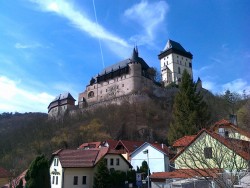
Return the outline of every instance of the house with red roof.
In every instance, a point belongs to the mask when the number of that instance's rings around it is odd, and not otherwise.
[[[98,162],[103,158],[107,161],[107,166],[109,170],[114,170],[127,171],[131,169],[132,167],[128,161],[120,154],[115,152],[110,151],[108,147],[103,147],[101,148],[77,149],[65,149],[59,150],[53,153],[52,157],[52,161],[50,167],[51,184],[51,188],[69,188],[73,187],[78,188],[89,188],[93,187],[93,182],[94,176]]]
[[[250,132],[249,130],[245,130],[241,128],[227,120],[223,119],[214,124],[210,129],[210,131],[215,133],[219,134],[224,137],[233,138],[243,140],[250,141]]]
[[[178,153],[186,147],[196,136],[197,135],[189,135],[185,136],[177,140],[173,143],[173,147],[176,151]]]
[[[227,181],[224,181],[224,179],[219,179],[216,183],[228,187],[227,182],[231,182],[232,185],[236,184],[242,177],[246,176],[249,169],[250,153],[250,142],[248,141],[232,138],[226,137],[216,133],[203,129],[196,136],[189,144],[172,159],[172,163],[173,161],[176,169],[194,169],[192,170],[202,169],[206,172],[209,177],[211,170],[216,169],[221,169],[223,173],[227,175]],[[207,171],[203,169],[208,169]]]
[[[164,172],[169,171],[170,157],[172,153],[171,152],[168,147],[164,144],[154,143],[150,143],[146,142],[132,152],[130,156],[131,165],[132,165],[135,170],[142,165],[142,162],[145,161],[147,162],[151,173],[156,172]]]

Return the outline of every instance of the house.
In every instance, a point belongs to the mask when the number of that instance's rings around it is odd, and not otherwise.
[[[208,177],[211,169],[219,169],[223,170],[221,178],[217,178],[216,183],[227,187],[229,183],[233,185],[238,184],[238,183],[242,177],[244,177],[249,169],[250,153],[250,142],[248,141],[233,138],[225,137],[219,134],[203,129],[196,136],[190,143],[171,160],[172,163],[173,161],[176,169],[194,169],[192,170],[203,169],[207,174]]]
[[[49,118],[56,118],[61,115],[65,114],[66,111],[75,108],[75,101],[76,101],[69,92],[66,92],[66,93],[58,95],[49,105],[48,108],[48,114]]]
[[[93,187],[93,183],[94,175],[96,170],[96,166],[103,157],[107,162],[107,166],[109,170],[113,170],[128,171],[132,167],[124,157],[120,154],[110,151],[108,147],[104,147],[102,148],[78,149],[70,150],[66,149],[59,150],[52,154],[52,161],[50,166],[51,184],[51,188],[69,188],[73,187],[78,188],[89,188]]]
[[[223,119],[214,124],[210,129],[211,132],[215,132],[215,133],[219,134],[224,137],[231,138],[239,139],[243,140],[250,141],[250,132],[246,130],[244,130],[227,120]]]
[[[170,172],[157,172],[150,175],[151,184],[151,188],[160,188],[179,187],[186,188],[195,187],[210,188],[214,178],[217,178],[217,174],[221,172],[221,170],[217,169],[212,169],[214,170],[208,169],[203,170],[201,169],[196,170],[190,169],[177,169],[177,170]],[[211,181],[204,180],[204,176],[208,179]],[[205,172],[210,171],[209,175]]]
[[[138,141],[120,140],[105,140],[107,141],[99,142],[94,142],[84,143],[80,145],[78,149],[84,149],[97,148],[108,147],[110,151],[111,151],[122,154],[125,159],[129,161],[130,161],[130,154],[136,149],[144,143],[143,141]]]
[[[132,152],[130,156],[131,165],[132,165],[135,170],[142,165],[142,162],[145,161],[147,162],[151,173],[156,172],[162,172],[169,171],[169,164],[171,152],[165,144],[151,143],[146,142]]]
[[[186,147],[196,136],[196,135],[190,135],[185,136],[177,140],[173,143],[173,147],[176,151],[178,153]]]

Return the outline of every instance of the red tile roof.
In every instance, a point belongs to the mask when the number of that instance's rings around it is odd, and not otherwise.
[[[101,142],[90,142],[88,143],[84,143],[78,147],[80,148],[78,149],[91,148],[98,148],[101,144]]]
[[[245,151],[245,147],[242,147],[242,145],[239,145],[240,141],[235,139],[228,139],[216,133],[211,132],[205,129],[202,129],[190,143],[184,148],[172,159],[171,160],[172,162],[184,152],[186,148],[188,148],[191,144],[196,141],[203,132],[204,134],[204,132],[212,137],[227,147],[231,150],[233,150],[236,154],[240,156],[244,159],[246,160],[250,160],[250,151]],[[244,145],[246,145],[248,143],[250,146],[250,142],[246,141],[244,141]],[[234,142],[238,142],[238,144],[233,144],[232,140],[234,140]]]
[[[95,149],[81,150],[82,149],[75,150],[65,149],[61,150],[56,153],[53,153],[53,154],[58,156],[61,164],[63,168],[72,167],[92,167],[107,153],[108,149],[109,148],[97,148],[99,149]]]
[[[10,172],[5,169],[1,167],[0,168],[0,178],[6,178],[11,177],[11,176]]]
[[[153,143],[148,143],[150,144],[157,149],[161,151],[167,155],[173,155],[173,153],[165,144]]]
[[[184,147],[188,145],[196,136],[197,135],[189,135],[191,136],[187,135],[189,136],[185,136],[179,139],[174,142],[173,147]]]
[[[219,169],[177,169],[177,170],[170,172],[158,172],[154,173],[149,177],[153,180],[152,181],[158,180],[173,179],[177,178],[181,178],[186,179],[184,178],[200,177],[211,177],[216,178],[214,177],[218,176],[216,175],[222,171]]]
[[[250,131],[246,130],[244,130],[241,128],[233,124],[227,120],[223,119],[219,121],[214,124],[210,129],[210,131],[214,132],[216,129],[217,128],[221,127],[222,128],[229,127],[235,130],[241,134],[249,138],[250,138]]]
[[[118,149],[120,147],[118,146],[123,146],[125,148],[126,152],[131,153],[136,149],[141,146],[144,142],[142,141],[133,141],[123,140],[119,140],[115,147],[114,148],[114,149]]]

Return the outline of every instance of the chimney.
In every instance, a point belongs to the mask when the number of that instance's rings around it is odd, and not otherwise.
[[[161,146],[163,150],[164,148],[164,144],[162,142]]]
[[[231,123],[235,125],[237,125],[237,115],[235,114],[230,114],[229,117],[230,124]]]

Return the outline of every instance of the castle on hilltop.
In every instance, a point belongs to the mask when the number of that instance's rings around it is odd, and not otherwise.
[[[87,85],[85,91],[79,93],[78,100],[78,107],[75,106],[75,100],[70,93],[61,94],[54,99],[48,106],[48,113],[49,117],[56,117],[61,114],[64,114],[68,110],[78,108],[82,109],[100,102],[110,100],[135,93],[140,93],[146,90],[151,91],[157,96],[164,94],[164,87],[160,87],[156,85],[153,78],[152,69],[139,55],[138,49],[136,46],[133,50],[131,57],[105,68],[95,76],[90,79],[89,85]],[[163,51],[162,50],[158,56],[159,61],[160,59],[162,81],[165,86],[174,83],[178,85],[181,81],[183,71],[185,68],[192,77],[192,61],[193,55],[185,50],[179,43],[169,39]]]

